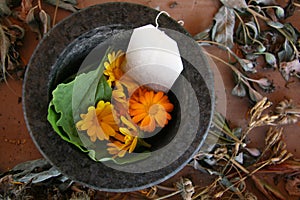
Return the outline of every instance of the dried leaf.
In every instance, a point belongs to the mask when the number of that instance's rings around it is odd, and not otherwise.
[[[266,51],[266,47],[262,44],[261,44],[257,47],[257,51],[261,53],[265,52]]]
[[[9,16],[11,13],[11,11],[7,4],[7,1],[5,0],[0,0],[0,16],[6,16],[4,15]]]
[[[242,136],[242,132],[244,130],[240,127],[236,127],[238,128],[234,128],[232,131],[232,132],[237,138],[241,138]]]
[[[69,3],[73,5],[77,5],[77,0],[63,0],[63,2]]]
[[[283,50],[279,52],[278,53],[279,62],[290,61],[294,58],[294,53],[293,49],[290,44],[288,40],[286,38],[285,41],[283,45]]]
[[[226,7],[231,8],[238,9],[247,8],[247,2],[246,4],[245,0],[221,0],[221,1]]]
[[[35,9],[38,7],[36,6],[32,8],[31,8],[28,13],[26,17],[25,21],[30,27],[32,31],[38,34],[38,38],[40,39],[41,37],[41,33],[39,28],[39,24],[34,15]]]
[[[5,78],[6,76],[6,61],[7,59],[5,58],[8,58],[8,54],[10,46],[10,42],[7,36],[6,36],[2,26],[0,24],[0,48],[1,58],[1,62],[2,70],[1,68],[3,79],[6,80]]]
[[[253,33],[253,37],[254,39],[258,37],[258,29],[256,23],[254,21],[250,21],[244,24],[251,29],[254,34]]]
[[[39,168],[45,168],[49,167],[50,164],[44,159],[39,159],[37,160],[29,161],[22,163],[19,164],[14,167],[10,172],[18,172],[18,175],[23,175],[30,172],[34,171],[34,169]]]
[[[268,5],[266,6],[275,5],[277,4],[276,1],[276,0],[253,0],[253,2],[256,2],[257,4]]]
[[[211,34],[210,36],[211,28],[210,26],[209,28],[208,28],[201,32],[195,35],[194,38],[196,41],[199,40],[206,40],[210,41],[211,39]]]
[[[249,91],[248,91],[250,99],[255,102],[257,102],[263,99],[263,96],[259,93],[253,89],[251,88],[249,88]]]
[[[234,158],[235,160],[236,161],[241,164],[243,164],[244,160],[243,159],[243,152],[241,152]]]
[[[212,29],[212,40],[213,40],[222,44],[223,44],[228,47],[231,48],[233,47],[233,37],[235,21],[235,17],[234,10],[225,6],[222,6],[217,13],[214,18],[215,23]]]
[[[268,199],[274,199],[273,196],[273,195],[279,199],[281,200],[285,200],[289,198],[287,198],[282,194],[281,193],[278,189],[274,188],[265,182],[253,175],[251,177],[252,179],[255,183],[256,188],[260,190],[267,198]]]
[[[43,171],[39,173],[30,173],[20,178],[14,178],[14,180],[19,182],[26,183],[30,183],[28,182],[35,183],[39,183],[54,177],[60,176],[61,174],[56,168],[52,167],[49,170]]]
[[[39,13],[39,16],[41,21],[43,25],[43,34],[45,34],[50,30],[50,26],[51,20],[49,15],[43,10],[42,9]]]
[[[279,70],[286,81],[288,81],[291,76],[295,76],[299,78],[300,78],[300,64],[298,59],[296,59],[290,62],[281,62],[280,65]]]
[[[298,39],[300,35],[299,31],[290,23],[285,23],[283,29],[283,30],[286,34],[288,36],[289,40],[293,41],[293,43],[297,43]]]
[[[265,57],[265,60],[267,63],[268,64],[272,67],[275,68],[277,68],[277,62],[276,58],[273,54],[266,52],[264,53],[263,53]]]
[[[59,7],[66,10],[73,12],[77,12],[78,8],[74,6],[74,2],[76,1],[67,0],[69,1],[59,1],[58,7]],[[54,6],[56,6],[57,2],[57,0],[44,0],[43,2],[50,4]],[[71,2],[73,3],[70,3]],[[77,5],[77,2],[76,3]]]
[[[284,25],[282,23],[274,21],[267,21],[267,24],[272,27],[276,29],[280,29],[284,27]]]
[[[24,16],[25,19],[26,14],[29,12],[32,7],[32,0],[22,0],[21,4],[22,12],[21,10],[21,15]]]

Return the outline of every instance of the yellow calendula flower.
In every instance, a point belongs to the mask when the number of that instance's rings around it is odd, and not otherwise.
[[[78,121],[76,124],[76,128],[80,131],[86,131],[92,142],[95,142],[97,138],[100,140],[108,140],[110,136],[112,136],[116,135],[116,130],[117,132],[119,128],[117,123],[113,115],[113,107],[110,103],[110,102],[99,101],[96,107],[92,106],[88,107],[88,112],[85,114],[81,114],[80,116],[82,120]]]
[[[130,121],[128,120],[123,116],[121,116],[121,120],[123,124],[126,127],[120,127],[119,129],[119,133],[118,133],[113,137],[114,139],[112,142],[107,144],[108,146],[107,151],[112,155],[114,155],[114,159],[116,157],[123,157],[127,153],[125,152],[132,153],[136,147],[138,140],[138,130],[136,126]]]
[[[104,75],[108,76],[108,78],[107,82],[109,85],[110,86],[117,80],[118,80],[122,77],[124,73],[122,69],[123,66],[125,62],[125,54],[123,51],[119,50],[117,53],[113,51],[113,52],[108,54],[108,61],[104,63],[105,70],[103,71]]]
[[[129,112],[132,118],[133,122],[139,125],[141,129],[145,131],[152,132],[157,127],[164,127],[168,122],[171,118],[170,112],[173,110],[173,104],[169,101],[168,97],[164,93],[160,91],[161,92],[148,91],[144,89],[138,89],[132,97],[129,102]]]

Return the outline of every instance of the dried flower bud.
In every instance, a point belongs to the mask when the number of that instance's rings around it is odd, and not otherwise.
[[[278,123],[282,125],[290,124],[294,124],[298,122],[300,117],[300,109],[298,108],[294,105],[292,100],[283,100],[276,106],[275,111],[277,113],[280,115],[280,118]]]
[[[274,88],[273,82],[266,78],[262,78],[260,79],[255,81],[259,86],[260,87],[265,91],[267,92],[271,92],[273,91],[275,87]]]
[[[249,95],[251,100],[255,102],[257,102],[263,99],[263,96],[259,93],[253,89],[249,87]]]
[[[238,59],[238,61],[245,72],[249,72],[256,73],[257,71],[255,68],[255,66],[252,61],[245,59]]]
[[[193,182],[186,178],[181,178],[180,182],[177,182],[176,185],[178,189],[178,190],[182,190],[181,195],[184,200],[190,200],[192,199],[192,195],[193,195],[195,191],[194,187],[192,183]]]
[[[265,55],[265,59],[266,61],[271,67],[276,68],[277,68],[277,62],[276,58],[273,54],[265,52],[266,53],[262,53]]]
[[[214,158],[218,160],[223,158],[227,153],[227,148],[225,147],[219,147],[221,148],[217,148],[214,153]]]
[[[232,95],[240,97],[242,97],[246,96],[246,91],[245,87],[242,82],[238,82],[238,84],[234,87],[232,91]]]

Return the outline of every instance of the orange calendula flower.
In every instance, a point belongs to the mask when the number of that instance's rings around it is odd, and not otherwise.
[[[123,157],[127,153],[125,152],[131,153],[133,152],[137,144],[138,140],[138,130],[136,126],[130,121],[128,120],[123,116],[121,116],[121,120],[125,127],[120,127],[119,129],[120,133],[117,133],[114,137],[115,141],[114,139],[111,143],[107,143],[108,147],[107,149],[110,154],[114,155],[114,157]]]
[[[173,104],[169,101],[168,97],[163,92],[145,91],[145,89],[138,89],[132,96],[129,102],[129,112],[132,118],[133,122],[139,125],[141,129],[145,131],[152,132],[157,127],[164,127],[168,122],[171,118],[170,112],[173,110]]]
[[[125,62],[125,54],[123,51],[119,50],[116,54],[116,52],[109,53],[108,56],[108,61],[104,63],[104,65],[105,69],[103,73],[107,76],[108,76],[108,80],[107,81],[109,85],[110,86],[111,86],[113,82],[120,79],[123,75],[124,73],[122,69],[123,66]]]
[[[85,114],[81,114],[80,116],[82,120],[78,121],[76,124],[76,128],[80,131],[86,131],[92,142],[95,142],[97,138],[100,140],[108,140],[110,136],[112,136],[116,135],[116,131],[118,131],[118,126],[113,115],[113,107],[110,103],[110,102],[99,101],[96,107],[92,106],[88,107],[88,112]]]

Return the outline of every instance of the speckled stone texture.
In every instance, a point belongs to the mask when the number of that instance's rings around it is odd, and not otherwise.
[[[188,46],[180,38],[176,38],[184,58],[188,58],[188,62],[184,60],[184,70],[182,74],[192,87],[195,92],[200,113],[200,118],[193,117],[198,114],[190,103],[189,94],[183,88],[180,78],[175,85],[182,101],[186,112],[180,112],[181,118],[179,122],[185,130],[194,136],[190,144],[186,144],[184,136],[172,139],[176,147],[169,154],[176,154],[184,149],[180,157],[164,168],[150,172],[140,173],[129,173],[113,169],[103,164],[93,161],[86,155],[70,144],[61,139],[52,129],[47,120],[47,109],[51,96],[51,92],[55,86],[78,70],[78,64],[95,46],[109,37],[120,32],[148,24],[153,23],[158,11],[137,4],[119,3],[108,3],[90,7],[71,16],[61,22],[46,35],[39,45],[32,57],[27,69],[23,91],[23,103],[26,122],[30,133],[35,143],[45,158],[65,175],[74,180],[103,191],[125,192],[145,188],[164,181],[184,167],[202,144],[211,121],[213,109],[213,80],[202,52],[198,47],[196,43]],[[187,35],[189,34],[175,21],[163,15],[159,19],[160,27],[175,30]],[[168,153],[150,157],[156,162],[163,161],[164,157],[168,157]],[[189,57],[190,52],[197,52],[200,57]],[[140,164],[131,164],[123,167],[135,168]],[[194,68],[195,64],[200,67]]]

